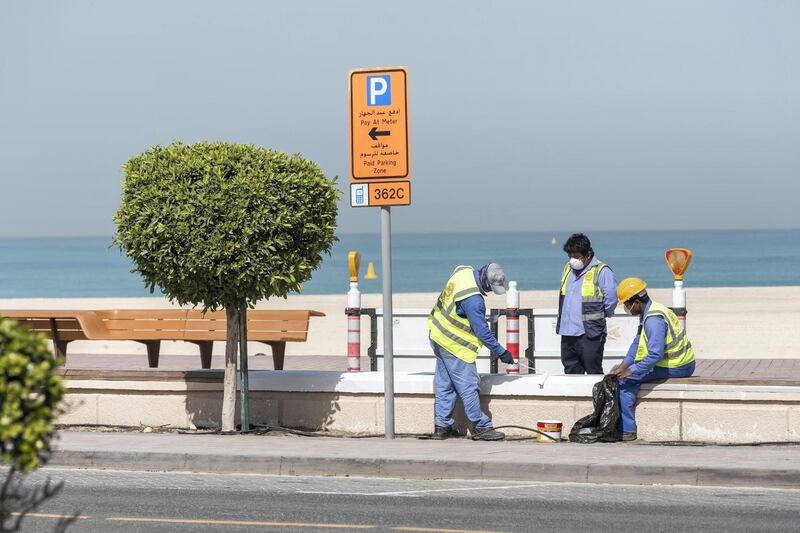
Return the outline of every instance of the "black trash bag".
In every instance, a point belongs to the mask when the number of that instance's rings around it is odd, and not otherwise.
[[[619,403],[619,385],[617,377],[612,375],[606,375],[601,381],[596,383],[593,388],[593,398],[594,412],[578,420],[571,429],[569,436],[571,442],[587,444],[598,442],[614,442],[619,441],[621,436],[618,426],[620,416]]]

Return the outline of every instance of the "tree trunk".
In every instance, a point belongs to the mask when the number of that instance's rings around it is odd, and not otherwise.
[[[222,431],[227,432],[235,431],[236,389],[237,357],[239,330],[239,311],[237,307],[226,308],[226,317],[227,325],[225,358],[224,381],[222,412],[221,420],[222,424]]]

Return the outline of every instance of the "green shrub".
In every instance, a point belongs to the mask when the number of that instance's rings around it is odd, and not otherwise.
[[[63,380],[53,372],[62,361],[55,360],[45,338],[38,334],[32,333],[12,320],[0,318],[0,442],[3,460],[13,466],[25,471],[31,471],[45,461],[50,450],[50,442],[53,432],[53,421],[60,413],[59,403],[64,393]]]
[[[156,146],[128,161],[124,168],[125,176],[121,207],[114,217],[117,227],[115,242],[132,260],[152,293],[159,286],[167,296],[183,305],[189,303],[213,309],[242,306],[274,296],[284,297],[309,279],[335,240],[336,204],[339,193],[334,180],[328,180],[314,163],[302,158],[249,145],[205,142],[191,145],[175,143],[165,147]]]

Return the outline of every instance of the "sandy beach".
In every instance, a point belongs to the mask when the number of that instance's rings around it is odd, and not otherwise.
[[[800,358],[800,350],[794,344],[793,338],[800,330],[800,286],[786,287],[722,288],[687,288],[687,330],[699,358],[713,359],[726,358]],[[346,295],[298,295],[259,303],[256,308],[304,308],[326,312],[326,318],[312,318],[308,342],[287,344],[287,355],[344,355],[346,351],[345,315]],[[173,307],[165,298],[104,298],[72,299],[0,299],[0,309],[80,309],[159,308]],[[144,347],[134,342],[93,342],[81,341],[70,344],[70,353],[144,353]],[[403,308],[430,308],[437,295],[433,293],[399,293],[394,295],[395,310]],[[553,309],[557,304],[557,291],[522,291],[521,306]],[[165,343],[163,353],[196,353],[196,347],[182,343]],[[381,294],[363,294],[362,307],[381,307]],[[652,289],[651,297],[667,304],[671,303],[671,289]],[[489,308],[505,308],[505,299],[491,294],[486,301]],[[362,353],[366,355],[369,321],[365,317],[362,322]],[[222,353],[222,343],[217,343],[214,353]],[[264,346],[254,345],[252,350],[265,351]]]

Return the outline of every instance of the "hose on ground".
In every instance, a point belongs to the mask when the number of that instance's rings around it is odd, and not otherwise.
[[[306,431],[273,425],[251,425],[251,429],[248,433],[257,435],[272,432],[278,432],[307,437],[324,437],[347,438],[375,438],[382,435],[340,435],[321,432]],[[548,434],[535,429],[523,426],[513,425],[503,425],[495,427],[473,432],[471,438],[474,440],[482,434],[495,430],[510,428],[519,429],[541,435],[555,442],[560,441]],[[241,434],[241,432],[224,432],[218,429],[187,432],[188,431],[178,431],[182,434],[209,434],[224,435]],[[414,437],[424,440],[430,440],[433,436],[429,434],[422,435],[416,434],[397,434],[397,436],[406,437]]]
[[[276,432],[308,437],[326,437],[355,439],[378,438],[385,436],[380,434],[351,435],[322,432],[306,431],[273,425],[251,425],[251,430],[246,433],[239,431],[228,431],[224,432],[219,429],[197,430],[178,430],[177,434],[198,435],[210,434],[217,435],[236,435],[247,434],[262,435],[271,432]],[[708,446],[729,447],[760,446],[800,446],[800,441],[731,443],[710,444],[701,442],[671,441],[652,441],[638,443],[634,445],[643,446],[686,446],[703,447]],[[514,425],[502,425],[471,434],[471,439],[487,431],[510,428],[519,429],[541,435],[553,441],[560,442],[550,435],[529,427]],[[396,433],[397,437],[415,438],[423,440],[432,440],[432,434]],[[505,439],[508,440],[527,440],[532,437]]]

